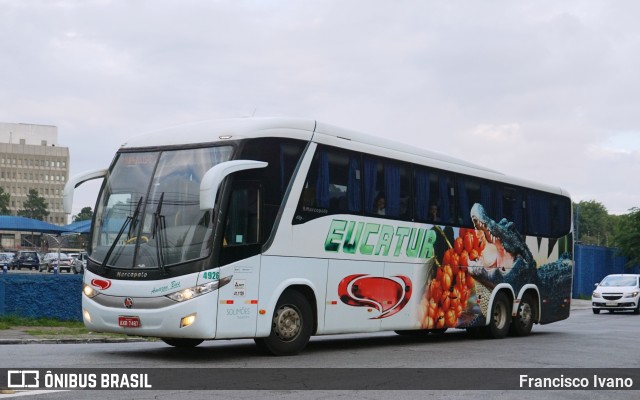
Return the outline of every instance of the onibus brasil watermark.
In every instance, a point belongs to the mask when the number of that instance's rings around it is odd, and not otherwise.
[[[42,389],[149,389],[153,387],[149,382],[149,375],[144,373],[62,373],[47,371],[41,377],[40,370],[8,370],[7,387],[13,389],[20,389],[24,388],[35,389],[37,388]]]

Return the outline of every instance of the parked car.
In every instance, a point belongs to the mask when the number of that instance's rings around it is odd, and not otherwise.
[[[77,256],[73,257],[72,254],[68,254],[73,258],[72,271],[77,274],[78,273],[83,273],[85,268],[86,268],[87,258],[87,254],[86,252],[83,252],[79,253],[73,253]]]
[[[640,274],[615,274],[606,276],[596,287],[592,294],[592,308],[594,314],[598,314],[602,310],[608,310],[609,312],[631,310],[636,314],[640,314]]]
[[[1,253],[0,254],[0,269],[4,269],[5,267],[9,270],[12,260],[13,262],[14,257],[14,253],[7,252],[3,252]]]
[[[58,271],[63,272],[61,271],[65,270],[70,273],[72,266],[72,259],[65,253],[54,253],[46,253],[43,259],[43,263],[41,264],[40,271],[53,272],[56,266],[58,267]]]
[[[21,270],[22,268],[35,269],[40,269],[40,261],[38,255],[36,251],[18,251],[18,252],[11,263],[11,269],[17,269]]]

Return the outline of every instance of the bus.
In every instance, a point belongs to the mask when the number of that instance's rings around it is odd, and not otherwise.
[[[460,159],[311,120],[280,118],[248,118],[212,121],[180,126],[134,137],[119,148],[109,168],[92,171],[70,178],[64,192],[64,209],[70,213],[75,187],[89,180],[103,178],[94,212],[86,269],[83,277],[82,316],[89,330],[160,338],[170,346],[192,347],[211,339],[253,338],[260,349],[275,355],[292,355],[302,351],[313,335],[391,331],[404,335],[440,334],[448,329],[462,329],[491,338],[529,335],[534,324],[545,324],[568,318],[570,310],[573,248],[571,199],[564,190],[515,178]]]

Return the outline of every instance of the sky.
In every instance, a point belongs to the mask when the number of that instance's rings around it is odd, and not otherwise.
[[[565,188],[576,202],[594,200],[603,204],[611,214],[623,214],[640,205],[640,29],[640,3],[622,0],[448,1],[316,0],[312,1],[258,0],[0,0],[0,122],[57,125],[59,146],[70,147],[70,175],[108,166],[120,145],[133,135],[185,123],[219,118],[288,116],[313,119],[458,157],[517,177]],[[84,206],[94,206],[99,185],[95,182],[79,187],[74,202],[74,215]]]

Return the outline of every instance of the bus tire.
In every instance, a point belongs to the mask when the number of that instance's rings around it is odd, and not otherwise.
[[[313,314],[312,309],[307,299],[300,292],[293,290],[289,290],[284,292],[278,301],[273,314],[271,332],[269,336],[265,338],[256,338],[255,342],[260,349],[274,355],[279,356],[294,355],[302,351],[309,341],[312,332],[313,324]]]
[[[203,342],[203,339],[176,338],[161,338],[162,341],[171,346],[181,348],[192,348],[197,346]]]
[[[500,339],[505,338],[509,330],[511,319],[511,308],[507,296],[502,292],[498,292],[495,297],[492,305],[490,315],[488,316],[489,320],[489,324],[484,329],[486,337],[493,339]]]
[[[527,292],[522,298],[518,306],[516,317],[511,321],[510,332],[513,336],[525,336],[529,335],[537,317],[537,306],[533,297]]]

